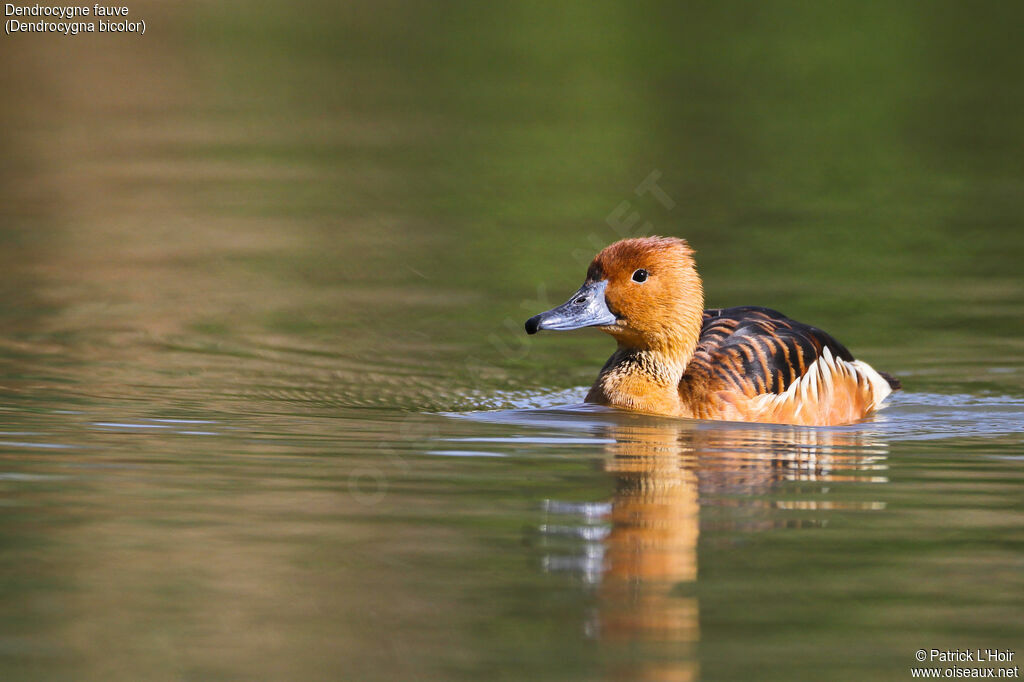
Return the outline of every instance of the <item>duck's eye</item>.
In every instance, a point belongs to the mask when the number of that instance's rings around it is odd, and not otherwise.
[[[642,283],[646,281],[649,275],[648,271],[644,269],[637,269],[632,275],[632,280],[639,283]]]

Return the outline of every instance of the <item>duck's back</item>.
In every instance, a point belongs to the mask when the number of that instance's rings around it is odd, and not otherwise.
[[[706,310],[697,349],[680,382],[680,395],[695,417],[819,425],[849,423],[869,414],[899,384],[892,378],[881,375],[865,363],[855,360],[847,348],[827,332],[791,319],[777,311],[754,306]]]

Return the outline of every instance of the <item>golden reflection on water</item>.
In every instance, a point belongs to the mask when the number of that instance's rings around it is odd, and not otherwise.
[[[614,642],[647,642],[671,645],[673,657],[659,656],[642,664],[640,669],[612,670],[611,679],[696,680],[698,669],[694,648],[699,639],[699,615],[697,597],[673,595],[676,584],[697,580],[697,543],[699,535],[698,483],[691,449],[680,447],[680,429],[669,426],[664,428],[622,427],[614,429],[605,468],[615,476],[616,490],[611,509],[611,530],[606,540],[606,565],[599,592],[599,637]]]
[[[700,678],[697,652],[701,629],[698,597],[693,594],[699,573],[698,553],[702,505],[748,506],[755,512],[749,520],[732,514],[728,527],[716,526],[716,530],[759,531],[775,528],[823,525],[828,520],[824,516],[802,519],[799,523],[780,517],[774,510],[825,511],[844,508],[885,509],[882,502],[816,500],[765,500],[766,495],[783,483],[857,481],[885,482],[887,446],[866,432],[804,429],[696,428],[689,422],[662,420],[643,425],[615,424],[608,426],[605,468],[614,478],[615,492],[605,518],[611,523],[596,554],[602,566],[592,580],[597,583],[597,607],[584,629],[600,640],[630,650],[643,649],[642,663],[616,661],[609,666],[609,680],[689,681]],[[827,494],[827,487],[817,486],[817,492]]]

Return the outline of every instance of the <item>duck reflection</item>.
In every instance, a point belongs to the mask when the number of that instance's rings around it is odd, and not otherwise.
[[[609,679],[654,680],[694,680],[699,676],[696,648],[700,638],[699,607],[695,589],[698,576],[698,541],[702,525],[720,530],[748,531],[827,524],[827,517],[802,513],[796,520],[788,510],[828,510],[850,505],[828,500],[829,483],[863,480],[884,482],[886,448],[867,432],[721,425],[709,428],[699,423],[632,416],[620,419],[603,427],[606,439],[604,468],[613,478],[615,492],[610,503],[573,504],[551,501],[547,503],[548,522],[541,530],[548,536],[572,536],[584,544],[570,556],[550,554],[544,558],[546,570],[572,570],[595,590],[595,606],[584,626],[590,636],[615,646]],[[858,503],[856,508],[881,508],[881,502]],[[784,482],[786,495],[798,499],[776,499]],[[701,506],[712,519],[701,522]],[[575,516],[575,524],[555,521]]]

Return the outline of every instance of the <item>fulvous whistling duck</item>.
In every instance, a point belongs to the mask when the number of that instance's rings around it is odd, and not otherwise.
[[[647,237],[622,240],[603,249],[590,264],[585,283],[566,303],[527,320],[526,333],[596,327],[614,337],[618,345],[586,397],[586,402],[662,415],[704,419],[809,425],[846,425],[871,414],[900,383],[857,359],[828,333],[793,320],[774,310],[752,306],[705,310],[702,284],[688,243],[680,238]]]

